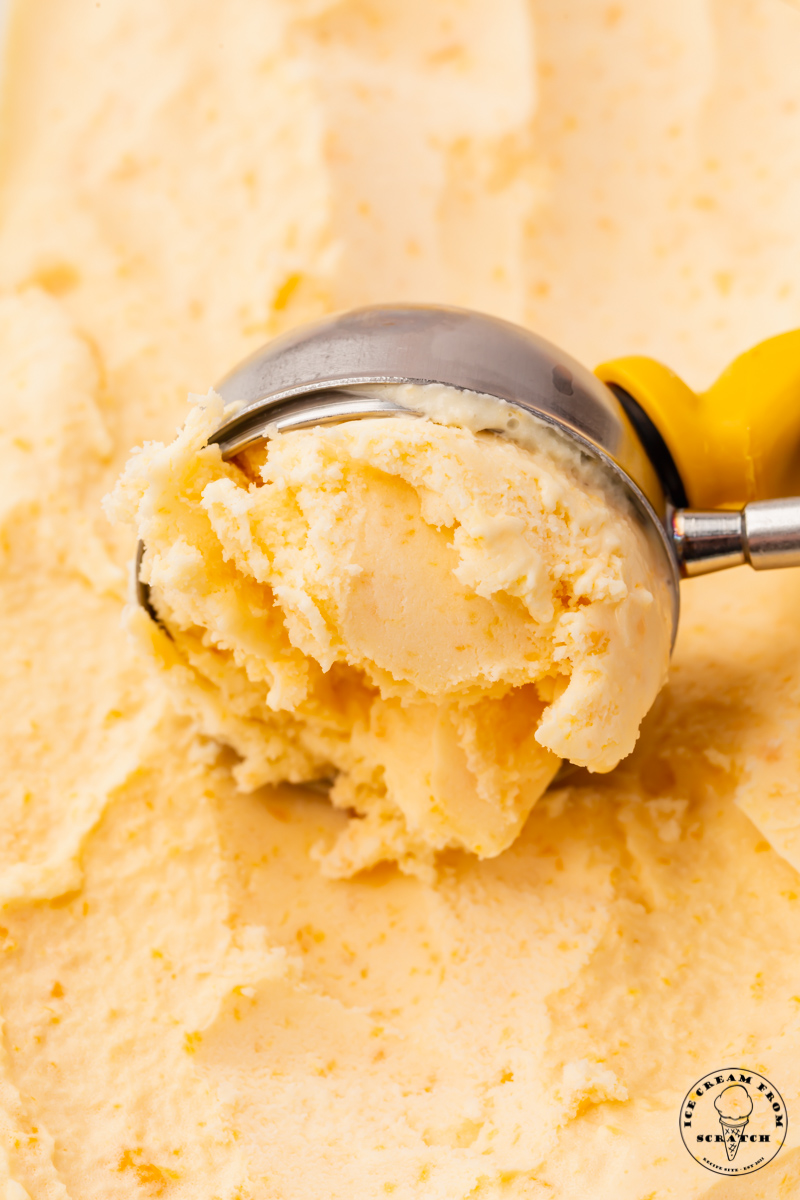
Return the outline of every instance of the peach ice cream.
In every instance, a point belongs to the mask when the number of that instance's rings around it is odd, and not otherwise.
[[[459,612],[505,612],[537,661],[555,653],[547,614],[489,552],[517,534],[457,546],[445,473],[428,496],[413,475],[383,470],[393,448],[367,427],[276,441],[248,468],[216,462],[188,443],[214,411],[185,405],[273,334],[330,311],[381,301],[443,302],[484,310],[529,326],[589,365],[626,353],[653,354],[700,390],[748,345],[800,323],[800,10],[780,0],[596,2],[592,0],[291,0],[27,0],[9,6],[0,117],[0,750],[0,1195],[12,1200],[455,1200],[661,1200],[766,1200],[800,1193],[800,963],[800,573],[734,571],[682,584],[682,620],[669,674],[631,750],[611,772],[578,770],[524,811],[563,757],[587,762],[626,751],[639,717],[625,717],[614,745],[588,744],[592,721],[546,723],[565,661],[541,674],[480,617],[465,671],[439,662],[433,681],[400,659],[396,697],[377,669],[378,654],[410,649],[350,632],[343,576],[319,576],[258,522],[260,507],[292,514],[285,531],[314,527],[320,477],[344,507],[375,474],[444,562]],[[460,796],[484,781],[506,850],[487,858],[453,846],[436,852],[436,872],[402,873],[392,861],[333,879],[311,853],[350,854],[352,816],[303,784],[249,785],[295,753],[298,779],[335,765],[323,684],[348,669],[387,724],[424,683],[434,717],[531,695],[515,752],[494,762],[478,743]],[[774,1162],[744,1179],[718,1181],[685,1151],[677,1124],[681,1101],[700,1074],[734,1061],[766,1075],[787,1102],[787,1140]],[[137,528],[108,523],[101,508],[137,446],[148,443],[129,504],[137,524],[152,520],[162,604],[174,604],[175,644],[145,624],[150,652],[121,625]],[[514,461],[511,481],[566,478],[550,456],[432,420],[415,422],[415,454],[469,474]],[[201,582],[241,580],[264,601],[255,552],[284,555],[284,617],[251,628],[223,588],[216,615]],[[605,537],[627,538],[624,521],[566,544],[566,563],[590,548],[604,568],[580,613],[611,612],[614,588],[650,584],[603,549]],[[360,755],[398,780],[393,820],[418,797],[419,737],[393,760],[364,718]],[[182,565],[143,498],[162,496],[168,526],[187,487]],[[263,739],[309,697],[320,704],[319,726]],[[548,511],[535,488],[521,496],[524,538],[546,527]],[[350,562],[369,571],[368,529],[355,529]],[[595,483],[583,478],[570,501],[591,515]],[[266,678],[277,645],[286,649],[281,677]],[[287,486],[260,476],[272,454]],[[152,476],[175,454],[175,480]],[[337,465],[356,489],[334,490]],[[307,507],[287,507],[289,483]]]

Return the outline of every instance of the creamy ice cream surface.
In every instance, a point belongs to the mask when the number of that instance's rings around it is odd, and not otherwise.
[[[610,772],[580,770],[530,804],[563,756],[604,766],[629,748],[643,703],[619,696],[614,745],[591,719],[563,719],[593,701],[581,651],[555,625],[634,612],[638,584],[660,599],[637,566],[624,517],[595,526],[596,482],[547,449],[483,434],[437,414],[275,438],[260,457],[224,464],[201,447],[217,401],[185,405],[276,332],[350,305],[402,300],[464,304],[528,325],[588,365],[623,353],[653,353],[701,388],[746,346],[800,323],[800,10],[780,0],[609,3],[590,0],[291,0],[19,0],[8,16],[0,131],[0,748],[0,1196],[8,1200],[586,1200],[768,1200],[800,1194],[800,754],[799,572],[728,572],[682,584],[682,620],[669,674],[630,753]],[[702,1075],[736,1063],[771,1079],[787,1105],[788,1137],[773,1162],[744,1178],[717,1179],[686,1152],[677,1127],[682,1100]],[[349,874],[370,852],[354,843],[352,815],[303,785],[257,781],[334,769],[367,813],[387,802],[365,774],[380,766],[395,782],[393,846],[437,871],[402,872],[392,860]],[[135,639],[122,622],[138,528],[148,529],[153,589],[175,641],[141,617]],[[430,609],[431,630],[457,616],[465,637],[404,642],[400,602],[407,588]],[[418,810],[413,844],[408,815],[432,773],[443,804],[456,776],[482,812]],[[540,547],[566,479],[580,530]],[[136,525],[109,524],[101,503],[142,444],[119,498]],[[485,857],[459,847],[488,835],[503,852]],[[611,640],[596,666],[620,678]],[[423,729],[399,728],[430,705]],[[369,494],[374,527],[357,506]]]
[[[408,416],[352,422],[277,435],[226,465],[208,437],[222,421],[222,402],[213,395],[198,405],[173,444],[149,446],[134,457],[109,507],[134,519],[146,549],[141,571],[167,635],[137,610],[131,620],[162,664],[180,708],[242,756],[233,775],[247,791],[267,783],[335,777],[333,803],[357,813],[324,861],[329,872],[348,873],[390,857],[416,871],[428,866],[433,851],[460,847],[488,857],[509,846],[564,757],[593,770],[608,771],[633,747],[640,722],[665,678],[671,633],[668,585],[631,504],[602,469],[560,435],[502,402],[431,385],[399,389],[406,405],[463,418],[462,425]],[[471,431],[488,407],[490,425],[526,429],[523,446],[495,433]]]

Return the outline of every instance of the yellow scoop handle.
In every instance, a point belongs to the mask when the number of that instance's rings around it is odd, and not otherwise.
[[[768,339],[737,358],[707,391],[696,394],[669,369],[654,360],[641,356],[625,357],[599,365],[595,374],[607,384],[616,384],[630,394],[656,426],[672,456],[682,480],[690,507],[697,509],[738,508],[748,503],[800,494],[800,329]]]

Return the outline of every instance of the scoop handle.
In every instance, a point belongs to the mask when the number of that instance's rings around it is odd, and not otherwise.
[[[800,329],[768,339],[738,357],[706,392],[694,393],[674,372],[652,359],[637,355],[600,364],[595,373],[603,382],[623,389],[632,397],[659,431],[680,475],[690,508],[702,510],[740,508],[753,501],[767,501],[800,494]]]

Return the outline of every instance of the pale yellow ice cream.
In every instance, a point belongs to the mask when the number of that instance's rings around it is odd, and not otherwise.
[[[267,783],[335,778],[332,802],[357,813],[323,864],[338,875],[393,858],[412,871],[428,868],[434,851],[461,847],[486,858],[507,848],[559,767],[560,755],[591,770],[608,771],[633,748],[640,722],[665,679],[672,631],[668,579],[631,503],[604,470],[561,435],[500,401],[431,385],[394,389],[402,404],[438,416],[366,420],[278,435],[226,465],[209,437],[223,420],[223,402],[213,394],[197,406],[173,444],[148,446],[134,457],[108,508],[134,522],[147,550],[140,570],[166,634],[137,609],[130,621],[163,666],[180,709],[242,757],[233,776],[248,791]],[[465,427],[504,427],[511,418],[514,439]]]
[[[186,394],[200,393],[275,331],[347,305],[403,299],[472,305],[531,326],[589,365],[633,350],[657,355],[700,387],[755,340],[800,324],[800,10],[779,0],[407,2],[301,0],[25,0],[12,8],[0,125],[0,458],[0,818],[0,1195],[6,1200],[385,1200],[666,1200],[773,1200],[800,1193],[800,638],[799,573],[730,572],[683,584],[683,617],[669,676],[630,755],[609,775],[578,774],[543,795],[510,848],[491,859],[445,850],[434,883],[384,864],[346,879],[327,879],[310,850],[336,842],[348,820],[321,795],[283,784],[243,794],[232,775],[240,760],[175,708],[170,690],[121,626],[136,531],[108,524],[100,508],[137,444],[171,441],[187,421]],[[682,1099],[704,1073],[740,1063],[774,1081],[788,1107],[788,1140],[770,1165],[743,1179],[717,1179],[686,1153],[677,1127]]]

